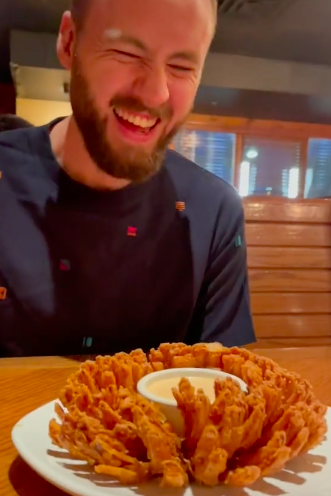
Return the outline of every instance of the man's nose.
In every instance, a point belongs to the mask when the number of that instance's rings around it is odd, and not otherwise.
[[[148,107],[155,109],[160,108],[169,101],[169,97],[168,78],[165,70],[161,68],[150,68],[142,73],[137,79],[135,83],[134,90],[137,97]]]

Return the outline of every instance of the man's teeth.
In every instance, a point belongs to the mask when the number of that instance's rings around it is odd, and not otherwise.
[[[145,129],[153,127],[156,123],[157,122],[157,118],[150,118],[138,116],[136,116],[122,109],[118,108],[114,109],[114,110],[117,115],[123,119],[137,126]]]

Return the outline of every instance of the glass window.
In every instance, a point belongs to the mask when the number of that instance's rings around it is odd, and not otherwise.
[[[228,182],[233,183],[235,149],[235,134],[215,132],[188,130],[183,130],[179,132],[174,141],[174,149],[189,159]]]
[[[331,140],[325,139],[310,139],[308,143],[308,153],[305,186],[305,198],[320,198],[331,197]]]
[[[299,193],[301,142],[297,141],[286,141],[260,137],[244,137],[242,161],[240,165],[239,184],[239,193],[243,196],[255,195],[260,196],[268,195],[292,198],[296,198]]]

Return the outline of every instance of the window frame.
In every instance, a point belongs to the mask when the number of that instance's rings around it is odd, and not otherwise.
[[[299,189],[297,198],[293,200],[303,199],[304,195],[307,164],[307,156],[308,142],[309,138],[299,138],[292,136],[280,136],[276,134],[271,133],[260,135],[253,133],[249,132],[240,134],[242,142],[241,147],[241,155],[239,159],[238,168],[240,168],[240,164],[242,160],[244,146],[244,142],[245,138],[256,139],[269,139],[274,141],[287,142],[296,142],[300,144],[300,151],[299,174]],[[237,182],[234,186],[237,190],[239,185],[240,171],[238,169]],[[279,196],[274,196],[274,198],[278,198],[288,200],[292,200],[291,198]],[[268,195],[261,196],[253,195],[249,195],[250,198],[257,198],[255,197],[263,198]]]
[[[196,127],[189,127],[186,125],[184,125],[179,132],[182,131],[186,131],[205,132],[233,135],[234,137],[233,155],[232,160],[233,160],[232,171],[232,181],[230,184],[234,186],[236,179],[237,157],[237,145],[238,137],[235,132],[231,132],[216,130],[210,130],[200,129]],[[175,151],[177,151],[175,147],[175,140],[174,138],[169,147],[169,148]],[[225,181],[227,180],[223,178]]]
[[[299,191],[296,199],[291,199],[284,197],[272,197],[284,202],[309,201],[304,197],[308,156],[308,151],[309,139],[331,139],[331,126],[323,124],[314,124],[268,120],[259,120],[236,117],[232,117],[198,114],[191,114],[183,128],[188,130],[229,133],[236,135],[233,178],[234,178],[233,185],[237,190],[239,186],[240,171],[245,137],[255,138],[268,138],[281,141],[296,141],[300,142],[300,168]],[[251,195],[250,199],[258,198],[262,199],[266,196],[257,196]]]

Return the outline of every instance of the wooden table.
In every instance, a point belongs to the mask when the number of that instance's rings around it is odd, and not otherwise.
[[[44,358],[12,359],[0,359],[0,391],[1,395],[0,404],[0,496],[64,496],[64,493],[56,489],[34,473],[18,456],[11,442],[11,430],[15,423],[26,414],[38,407],[56,398],[59,390],[67,378],[78,366],[78,361],[56,357],[48,357]],[[311,382],[319,399],[331,407],[331,347],[317,348],[302,348],[261,350],[259,354],[267,356],[275,360],[281,365],[299,373]],[[255,350],[258,354],[260,350]]]

